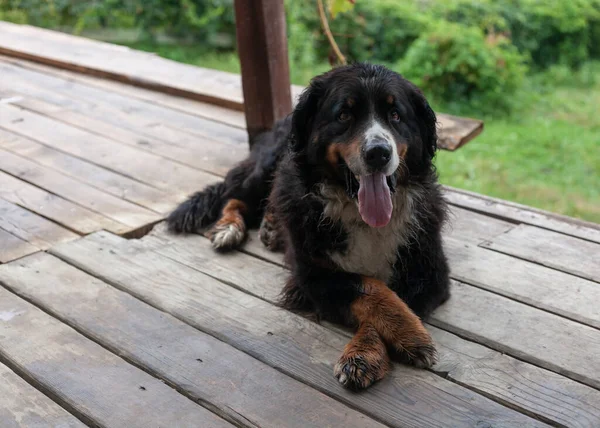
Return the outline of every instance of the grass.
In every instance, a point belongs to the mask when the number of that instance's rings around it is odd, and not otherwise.
[[[521,94],[522,102],[517,112],[509,116],[481,115],[462,106],[433,106],[437,110],[457,114],[467,114],[485,121],[485,130],[480,136],[456,152],[440,151],[436,160],[441,181],[448,185],[595,222],[600,223],[600,115],[597,110],[600,103],[600,78],[594,79],[595,74],[600,76],[600,63],[586,65],[579,74],[557,67],[543,74],[530,77]],[[238,73],[240,68],[237,56],[231,53],[207,53],[196,47],[156,45],[145,43],[128,45],[136,49],[153,51],[167,58],[203,67]],[[291,67],[292,83],[305,85],[313,75],[326,70],[327,64],[320,64],[308,69],[296,66]]]

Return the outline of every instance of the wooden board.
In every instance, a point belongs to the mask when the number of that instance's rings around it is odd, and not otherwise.
[[[0,63],[6,63],[40,72],[47,75],[53,75],[68,80],[75,81],[129,97],[153,103],[165,107],[222,123],[242,129],[246,129],[244,112],[230,109],[217,105],[179,97],[165,93],[130,85],[116,81],[98,78],[91,76],[34,62],[21,60],[17,58],[0,55]]]
[[[26,241],[16,236],[1,228],[0,229],[0,263],[6,263],[37,251],[40,250]]]
[[[205,69],[175,62],[146,53],[126,48],[32,27],[0,22],[0,53],[10,56],[95,75],[188,98],[211,103],[239,110],[244,109],[240,75]],[[438,118],[441,126],[439,146],[451,150],[458,148],[481,133],[483,126],[482,121],[465,118],[459,118],[439,113]],[[302,87],[292,86],[291,91],[295,101]]]
[[[0,363],[0,419],[4,428],[78,428],[83,428],[86,426],[46,396],[34,388],[4,365]]]
[[[504,234],[500,235],[485,243],[482,246],[566,272],[600,283],[600,244],[595,243],[567,236],[551,231],[525,225],[522,225]]]
[[[105,192],[147,208],[161,214],[172,210],[181,199],[185,196],[174,191],[168,192],[157,189],[140,182],[65,153],[34,141],[0,129],[0,147],[39,164],[53,169],[99,189]]]
[[[232,427],[228,423],[184,397],[157,379],[134,367],[50,316],[0,287],[0,354],[17,373],[28,378],[34,385],[55,401],[85,422],[92,425],[146,428],[150,426],[213,427]]]
[[[77,204],[108,218],[120,223],[118,231],[123,229],[123,225],[134,229],[160,220],[161,216],[146,209],[109,194],[48,168],[39,165],[27,159],[0,148],[0,170],[22,180]]]
[[[79,235],[59,226],[59,225],[5,200],[0,198],[0,228],[25,241],[40,249],[47,249],[53,244],[77,238]]]
[[[457,280],[474,285],[536,307],[600,329],[600,288],[597,283],[493,251],[478,247],[449,237],[445,242],[446,252],[450,262],[452,277]]]
[[[375,415],[382,422],[396,426],[476,426],[479,421],[506,426],[537,425],[536,421],[508,409],[426,371],[397,365],[391,375],[364,394],[354,394],[342,388],[332,376],[332,368],[346,342],[346,337],[235,289],[197,271],[149,251],[140,251],[131,240],[128,247],[122,248],[123,239],[101,232],[67,245],[63,244],[51,249],[53,253],[86,271],[110,283],[216,337],[293,377],[369,415]],[[444,410],[431,412],[431,407]]]
[[[0,198],[22,207],[54,221],[64,227],[82,234],[104,229],[123,233],[127,231],[128,227],[50,193],[26,183],[0,171]]]
[[[214,72],[164,59],[157,56],[123,47],[76,37],[52,31],[2,22],[0,28],[0,53],[11,56],[105,77],[140,86],[214,103],[230,108],[239,108],[239,82],[233,87],[229,84],[230,74],[222,72]]]
[[[600,243],[600,225],[593,223],[545,211],[508,201],[498,199],[446,186],[444,195],[451,204],[494,217],[505,219],[512,222],[529,224],[595,242]]]
[[[476,244],[489,240],[515,227],[514,224],[495,218],[464,209],[454,206],[450,206],[449,218],[443,232],[444,237],[450,237],[465,242]]]
[[[144,151],[136,149],[64,124],[60,122],[9,105],[0,105],[0,126],[15,133],[35,140],[43,144],[143,182],[156,188],[187,193],[195,191],[205,183],[216,181],[217,177],[168,160]],[[51,134],[47,131],[52,128]]]
[[[600,330],[590,327],[512,300],[453,280],[452,289],[452,297],[432,314],[430,323],[467,339],[476,341],[499,351],[572,378],[595,388],[600,388],[600,360],[596,357],[600,352]]]
[[[243,130],[200,117],[160,106],[150,102],[146,102],[97,88],[77,81],[69,80],[0,62],[0,73],[7,76],[7,80],[10,84],[0,85],[0,89],[6,92],[15,91],[31,97],[76,110],[89,116],[113,123],[118,126],[125,124],[142,128],[157,123],[163,123],[173,125],[194,135],[234,144],[247,145],[248,136]],[[107,112],[112,112],[112,116],[103,116]]]
[[[464,385],[489,397],[493,397],[496,401],[521,410],[553,425],[576,427],[594,427],[600,425],[600,391],[587,386],[563,376],[511,357],[432,326],[427,326],[437,344],[440,360],[433,370],[459,384]]]
[[[243,145],[212,141],[202,137],[195,136],[173,129],[161,124],[149,127],[143,132],[137,133],[76,112],[63,110],[56,113],[49,113],[45,115],[58,121],[81,129],[137,148],[188,166],[221,176],[225,176],[234,165],[246,158],[248,151],[247,146]],[[31,106],[27,98],[14,104],[33,112],[44,114],[35,105]],[[151,137],[147,134],[164,139],[168,138],[168,142]]]
[[[194,401],[198,401],[237,424],[255,427],[298,427],[384,427],[378,423],[311,388],[286,376],[236,349],[173,318],[47,254],[40,254],[0,268],[0,280],[15,293],[34,303],[119,355],[170,383]]]

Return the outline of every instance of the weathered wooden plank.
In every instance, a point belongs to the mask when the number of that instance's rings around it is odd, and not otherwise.
[[[506,232],[514,227],[514,224],[495,218],[464,209],[454,206],[450,206],[450,212],[449,219],[443,232],[444,237],[451,237],[468,243],[478,244],[484,241],[489,240],[496,236]]]
[[[277,264],[282,265],[283,263],[283,254],[279,252],[273,252],[267,249],[261,242],[258,234],[258,230],[250,230],[248,234],[248,238],[241,249],[241,251],[252,255],[264,260]]]
[[[445,244],[451,268],[451,274],[454,279],[474,285],[522,302],[600,329],[600,288],[597,283],[493,251],[475,246],[456,239],[447,238]]]
[[[451,188],[446,185],[444,195],[450,203],[470,210],[519,223],[523,223],[532,225],[595,242],[600,243],[600,225],[593,223],[549,212],[507,201],[494,198],[455,188]]]
[[[9,105],[0,105],[0,127],[35,140],[43,144],[133,178],[155,187],[171,191],[193,192],[206,183],[216,181],[217,177],[209,174],[132,147],[124,145],[48,118],[44,116],[36,114]],[[52,132],[47,131],[52,128]]]
[[[40,189],[0,171],[0,197],[6,200],[52,220],[71,230],[84,234],[103,229],[124,233],[130,228],[55,195]]]
[[[11,104],[81,129],[137,148],[186,165],[212,173],[223,176],[238,162],[244,159],[248,153],[247,145],[235,144],[219,141],[213,141],[205,137],[194,135],[174,129],[162,124],[149,124],[138,127],[133,125],[124,125],[127,121],[121,121],[117,126],[112,122],[121,115],[116,111],[110,115],[100,114],[96,111],[92,114],[97,117],[92,117],[72,110],[62,109],[55,111],[54,105],[26,96],[22,96],[17,93],[13,93]],[[111,123],[104,121],[110,116]]]
[[[4,428],[83,428],[86,426],[43,394],[34,388],[4,365],[0,363],[0,419]]]
[[[600,244],[587,241],[531,226],[522,225],[504,234],[499,235],[491,240],[482,244],[483,247],[508,254],[582,277],[593,281],[600,282]]]
[[[99,78],[67,70],[49,66],[39,63],[21,60],[17,58],[0,55],[0,62],[16,65],[20,67],[59,77],[68,80],[75,81],[123,95],[128,97],[150,102],[165,107],[222,123],[239,128],[246,129],[244,113],[238,110],[234,110],[216,105],[180,97],[111,80]]]
[[[484,127],[483,121],[474,119],[442,114],[438,114],[438,147],[446,150],[453,151],[458,149],[477,137],[483,132]]]
[[[97,426],[147,427],[151,426],[212,427],[232,427],[228,423],[184,397],[157,379],[136,368],[42,311],[6,290],[0,287],[0,353],[16,372],[26,377],[46,394],[85,422]]]
[[[150,126],[142,133],[137,133],[77,112],[63,110],[57,113],[50,113],[45,115],[58,121],[137,148],[186,165],[211,173],[223,176],[237,163],[244,159],[248,154],[248,148],[244,145],[213,141],[203,137],[195,136],[169,128],[164,125]],[[44,113],[34,106],[32,108],[26,99],[15,104],[37,113]],[[170,140],[166,142],[147,135],[151,134],[164,139],[167,135]]]
[[[355,394],[343,389],[331,375],[332,368],[346,342],[346,337],[235,289],[197,271],[151,251],[140,249],[131,241],[124,249],[122,240],[103,231],[67,245],[59,245],[50,251],[86,271],[185,321],[297,379],[314,387],[385,423],[395,426],[476,426],[481,421],[504,426],[535,425],[539,423],[426,371],[398,365],[388,378],[371,388],[368,394]],[[440,410],[431,412],[432,407]]]
[[[16,236],[1,228],[0,229],[0,263],[6,263],[32,253],[40,250],[28,242]]]
[[[10,84],[0,85],[0,89],[6,92],[16,91],[25,95],[75,110],[98,119],[112,123],[117,126],[126,126],[141,129],[152,124],[163,123],[175,126],[197,136],[235,144],[247,145],[248,137],[243,130],[155,104],[128,97],[74,81],[59,78],[54,75],[46,75],[26,68],[16,67],[10,64],[0,63],[0,73],[7,76],[7,80]],[[150,132],[149,137],[156,136]]]
[[[470,342],[450,333],[432,326],[427,326],[437,345],[440,358],[433,370],[462,385],[466,385],[470,388],[509,406],[518,408],[554,425],[574,427],[595,427],[600,425],[600,391],[589,387],[565,377],[519,360],[476,343]]]
[[[53,244],[69,240],[76,239],[78,235],[48,220],[5,200],[0,197],[0,228],[25,241],[40,249],[47,249]]]
[[[123,47],[81,38],[46,30],[2,22],[0,28],[0,53],[11,56],[87,73],[165,92],[213,103],[231,108],[239,108],[239,89],[228,84],[229,73],[211,71],[168,60],[157,56]]]
[[[0,170],[20,179],[93,211],[130,228],[135,228],[158,221],[161,217],[155,213],[109,194],[48,168],[39,165],[27,159],[0,148]],[[124,227],[120,226],[117,230],[121,231]]]
[[[561,374],[596,388],[600,388],[600,360],[596,357],[600,352],[600,330],[578,323],[478,288],[454,281],[452,285],[452,297],[432,315],[429,323],[485,345],[502,352]]]
[[[193,328],[171,316],[157,310],[50,255],[43,254],[23,259],[16,263],[0,267],[0,281],[12,291],[39,306],[114,352],[175,385],[189,397],[204,404],[224,417],[243,425],[263,427],[384,427],[378,423],[311,388],[291,378],[226,344]]]
[[[39,164],[53,169],[97,188],[105,192],[145,207],[159,213],[164,213],[173,209],[186,195],[173,189],[169,192],[159,190],[145,184],[60,151],[36,142],[32,140],[0,129],[0,147],[13,153],[31,160]]]
[[[22,26],[6,23],[0,23],[0,53],[10,56],[95,75],[188,98],[207,102],[239,110],[244,108],[240,75],[191,66],[122,47],[26,26]],[[439,113],[438,120],[441,125],[439,135],[439,147],[454,150],[479,135],[483,128],[482,121],[466,118],[460,118]],[[294,85],[291,87],[292,99],[296,100],[303,87]],[[108,56],[112,61],[105,61]]]

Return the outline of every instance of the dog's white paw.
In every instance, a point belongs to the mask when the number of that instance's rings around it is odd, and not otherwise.
[[[246,234],[245,229],[234,223],[220,225],[211,230],[211,239],[213,247],[218,250],[227,250],[237,248],[243,243]]]

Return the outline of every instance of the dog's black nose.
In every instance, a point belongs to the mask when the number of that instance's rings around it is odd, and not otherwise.
[[[391,158],[392,154],[392,148],[390,144],[384,140],[380,140],[366,144],[366,149],[364,155],[365,162],[367,166],[373,169],[379,170],[386,166],[389,162]]]

